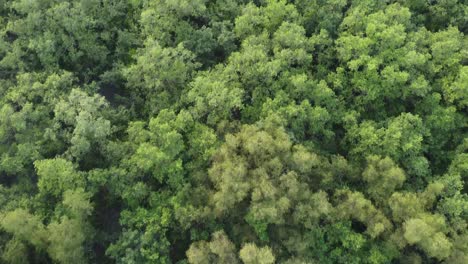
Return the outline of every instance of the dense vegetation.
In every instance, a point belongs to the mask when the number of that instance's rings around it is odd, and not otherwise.
[[[0,6],[0,263],[234,263],[257,264],[284,263],[468,263],[468,37],[468,4],[462,0],[255,0],[2,0]]]

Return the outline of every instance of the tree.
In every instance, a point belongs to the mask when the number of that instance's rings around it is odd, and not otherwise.
[[[145,47],[136,58],[136,63],[125,69],[123,73],[127,80],[131,95],[136,104],[136,107],[143,107],[138,110],[147,115],[152,115],[156,114],[161,110],[169,107],[179,100],[182,88],[186,85],[191,78],[193,71],[199,66],[194,60],[194,55],[181,44],[174,48],[170,47],[165,48],[160,46],[157,42],[148,40],[145,44]]]
[[[86,93],[77,89],[73,89],[65,100],[62,100],[56,104],[54,111],[55,115],[54,119],[55,123],[54,128],[57,137],[62,139],[70,145],[66,153],[73,158],[80,160],[86,155],[97,151],[99,154],[99,147],[102,147],[111,133],[111,123],[102,114],[101,110],[106,108],[108,104],[102,96],[96,94],[92,96],[87,95]]]
[[[259,248],[254,244],[249,243],[245,245],[244,245],[240,251],[239,254],[242,261],[246,264],[270,264],[275,262],[275,258],[271,251],[268,247],[264,248]]]
[[[204,241],[197,242],[192,244],[187,252],[188,261],[193,264],[212,263],[239,263],[235,247],[223,231],[218,231],[212,234],[212,241],[208,242]]]
[[[0,0],[0,263],[281,263],[357,263],[372,264],[411,263],[468,263],[468,158],[467,115],[468,9],[463,1],[286,0],[61,0]]]
[[[74,170],[73,163],[69,161],[59,158],[54,159],[35,161],[35,165],[37,172],[39,178],[38,185],[40,193],[44,195],[50,195],[58,197],[68,190],[72,190],[81,187],[82,189],[85,185],[85,178],[79,173]]]
[[[60,222],[53,222],[48,225],[48,239],[50,244],[48,248],[48,251],[51,257],[61,263],[82,263],[85,261],[84,250],[82,245],[86,238],[83,233],[80,221],[66,217],[63,217]]]
[[[368,185],[368,192],[371,197],[377,201],[381,202],[385,202],[388,198],[393,192],[396,188],[401,187],[406,178],[404,173],[401,169],[397,167],[391,159],[387,157],[385,158],[381,158],[377,156],[371,156],[366,159],[368,164],[362,175],[364,180]]]
[[[22,242],[16,239],[11,239],[5,246],[5,248],[2,256],[3,260],[9,263],[16,264],[21,264],[28,263],[28,261],[27,254],[28,254],[26,245]]]
[[[443,233],[439,231],[444,225],[443,218],[434,218],[437,216],[432,216],[431,218],[419,219],[411,219],[405,222],[405,231],[404,236],[407,241],[411,244],[418,244],[427,252],[429,256],[438,258],[439,259],[444,259],[448,257],[451,253],[452,244],[448,240]]]
[[[23,241],[27,241],[36,247],[40,249],[46,248],[47,244],[47,234],[44,226],[38,216],[32,215],[25,209],[17,209],[7,213],[2,217],[2,226],[6,231],[15,235],[19,239]]]

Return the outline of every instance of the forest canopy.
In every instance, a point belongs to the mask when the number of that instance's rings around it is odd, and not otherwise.
[[[0,263],[107,263],[126,264],[149,263],[174,264],[242,263],[246,264],[367,263],[425,263],[468,264],[468,4],[462,0],[25,0],[1,0],[0,5]]]

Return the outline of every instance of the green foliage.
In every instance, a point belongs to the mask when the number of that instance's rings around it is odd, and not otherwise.
[[[84,250],[82,245],[86,238],[82,232],[79,220],[70,219],[64,216],[59,223],[53,222],[47,226],[48,232],[48,239],[50,244],[48,250],[51,257],[61,263],[82,263],[84,260]]]
[[[364,180],[368,185],[367,191],[371,197],[378,201],[386,201],[388,197],[392,194],[394,190],[402,185],[405,180],[405,176],[403,170],[397,167],[391,159],[387,158],[381,158],[377,156],[370,156],[367,160],[368,164],[362,175]]]
[[[187,252],[187,255],[189,263],[197,264],[210,263],[240,263],[238,259],[235,246],[229,239],[223,231],[218,231],[212,234],[212,239],[210,242],[202,241],[192,244]]]
[[[443,259],[447,258],[450,254],[452,245],[443,233],[439,231],[444,228],[445,223],[442,217],[433,216],[429,216],[422,219],[411,219],[405,222],[405,231],[404,236],[408,243],[413,244],[417,243],[419,245],[426,251],[429,256],[434,257],[439,259]]]
[[[64,193],[65,191],[85,186],[85,181],[84,176],[74,170],[73,163],[69,161],[59,158],[55,159],[43,160],[35,162],[35,165],[39,179],[38,184],[39,191],[44,195],[52,195],[57,197]]]
[[[45,232],[45,228],[41,221],[39,217],[32,215],[27,211],[23,209],[17,209],[10,212],[3,216],[2,223],[2,228],[6,231],[13,234],[21,240],[30,242],[33,245],[39,248],[43,248],[46,247],[47,239],[47,233]]]
[[[270,264],[275,263],[275,258],[271,251],[271,249],[267,247],[259,248],[254,244],[250,243],[248,243],[243,246],[239,253],[239,255],[242,261],[246,264]]]
[[[91,153],[92,149],[97,147],[105,143],[107,138],[111,132],[111,126],[110,121],[104,118],[101,110],[106,107],[107,103],[103,97],[98,95],[89,96],[84,92],[77,89],[73,89],[66,100],[62,100],[57,103],[54,110],[55,115],[54,119],[55,123],[54,127],[57,131],[58,137],[63,137],[70,145],[68,152],[70,156],[79,160],[84,156]],[[63,129],[64,126],[68,128]]]
[[[238,110],[242,108],[242,104],[243,90],[235,83],[229,83],[228,75],[220,73],[221,69],[214,69],[213,71],[205,74],[201,74],[195,78],[191,84],[191,88],[188,92],[186,101],[194,105],[191,110],[196,118],[203,120],[206,118],[206,123],[209,125],[214,125],[223,120],[229,119],[233,111]]]
[[[106,253],[116,259],[118,263],[145,263],[149,262],[164,263],[169,263],[168,253],[170,244],[165,234],[170,223],[171,217],[170,211],[166,208],[160,206],[151,210],[147,210],[143,208],[138,208],[135,213],[128,211],[122,211],[121,224],[127,227],[122,233],[118,241],[107,249]]]
[[[141,113],[153,115],[177,102],[180,96],[181,91],[191,77],[192,71],[197,68],[197,64],[193,62],[194,57],[191,52],[185,49],[182,44],[174,48],[169,47],[165,48],[161,47],[157,42],[152,41],[148,41],[141,53],[136,59],[136,64],[125,69],[123,73],[128,82],[128,87],[137,106],[144,105],[143,109],[139,109]]]
[[[5,246],[5,248],[2,257],[5,262],[15,264],[23,264],[28,263],[27,254],[27,249],[26,245],[22,242],[18,240],[14,239],[11,239]]]
[[[82,188],[72,190],[67,190],[63,195],[63,199],[62,203],[70,212],[71,216],[76,219],[84,220],[87,217],[92,214],[93,207],[89,200],[90,200],[90,194],[85,192]]]
[[[347,190],[337,192],[338,197],[341,201],[340,202],[336,209],[338,218],[342,218],[345,219],[350,218],[366,224],[366,233],[373,238],[378,236],[392,228],[392,224],[382,212],[371,203],[371,201],[367,200],[362,193],[356,192],[351,192]]]
[[[468,263],[468,114],[468,7],[463,1],[449,0],[432,1],[310,0],[62,0],[0,0],[0,263],[290,263]]]

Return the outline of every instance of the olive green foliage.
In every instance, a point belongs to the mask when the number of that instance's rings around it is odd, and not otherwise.
[[[468,9],[466,1],[448,0],[254,0],[0,0],[0,263],[177,263],[181,264],[242,263],[248,264],[351,263],[468,263],[468,37]]]

